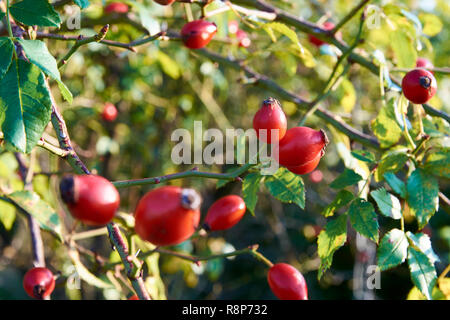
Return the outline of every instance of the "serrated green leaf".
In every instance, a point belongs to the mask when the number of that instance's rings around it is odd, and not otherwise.
[[[419,225],[419,229],[421,229],[425,226],[436,211],[438,204],[438,198],[439,188],[437,180],[432,176],[419,168],[412,173],[407,182],[407,199],[411,212],[416,218]]]
[[[0,79],[3,77],[8,70],[12,61],[14,46],[13,42],[7,37],[0,37]]]
[[[427,298],[422,294],[418,288],[414,286],[410,291],[406,299],[409,300],[427,300]],[[448,300],[445,295],[439,288],[435,286],[433,289],[432,294],[432,300]]]
[[[330,268],[332,263],[334,252],[344,245],[347,238],[347,215],[341,215],[336,219],[328,221],[324,229],[320,233],[318,237],[318,254],[321,260],[321,262],[318,273],[318,279],[320,279],[326,270]]]
[[[38,68],[21,59],[17,60],[14,59],[7,73],[0,81],[0,119],[3,118],[2,129],[6,141],[22,152],[30,152],[37,143],[50,120],[51,112],[51,104],[50,95],[44,81],[44,76]]]
[[[390,99],[388,103],[380,109],[378,116],[373,120],[371,124],[372,130],[375,135],[378,139],[380,143],[381,148],[387,148],[398,142],[402,134],[402,130],[396,121],[395,111],[396,105],[395,99]]]
[[[7,202],[3,201],[0,201],[0,222],[7,231],[11,230],[12,227],[16,218],[16,211],[15,207],[11,204]]]
[[[41,228],[49,231],[56,235],[61,239],[63,239],[61,232],[61,222],[59,217],[55,210],[49,205],[40,198],[35,192],[25,191],[17,191],[5,196],[8,200],[21,210],[34,217],[39,223]]]
[[[407,257],[408,241],[406,237],[404,232],[398,229],[393,229],[384,235],[377,250],[377,264],[381,271],[389,269],[401,264],[405,261]]]
[[[365,150],[353,150],[351,153],[353,156],[359,160],[366,162],[371,163],[375,162],[375,158],[374,154],[369,151]]]
[[[73,0],[75,4],[79,6],[81,9],[85,9],[86,8],[90,5],[89,0]]]
[[[380,188],[369,193],[376,202],[381,213],[387,217],[395,219],[401,219],[402,215],[401,209],[401,205],[399,201],[396,197],[389,193],[383,188]]]
[[[24,1],[17,2],[10,6],[10,11],[12,16],[18,21],[26,25],[31,26],[35,25],[45,27],[59,27],[62,21],[58,13],[54,9],[48,2],[47,0],[22,0]]]
[[[383,174],[384,178],[394,192],[398,194],[404,199],[406,198],[406,186],[404,182],[398,178],[397,177],[394,173],[390,172]]]
[[[258,197],[257,196],[260,186],[260,181],[262,180],[263,176],[256,172],[250,173],[244,178],[242,188],[243,198],[247,208],[253,216]]]
[[[394,173],[398,171],[403,168],[409,158],[406,154],[406,149],[396,150],[390,151],[383,155],[377,167],[374,175],[375,181],[379,182],[382,180],[385,173],[390,172]]]
[[[69,250],[69,256],[76,269],[78,276],[87,283],[95,287],[104,289],[113,287],[113,285],[102,280],[97,277],[93,274],[84,266],[79,257],[78,251],[74,250]]]
[[[323,210],[321,214],[327,217],[334,215],[334,212],[340,208],[344,207],[346,205],[351,201],[354,199],[354,195],[350,192],[344,189],[339,191],[332,203],[331,203]]]
[[[438,151],[435,151],[426,158],[423,168],[428,172],[432,173],[434,175],[445,178],[450,179],[450,148],[444,148]]]
[[[439,258],[433,250],[431,242],[429,236],[423,233],[412,234],[409,230],[406,234],[407,236],[413,243],[417,248],[415,249],[418,249],[427,256],[432,264],[441,260]]]
[[[288,203],[293,203],[297,204],[300,208],[304,209],[305,205],[305,190],[303,181],[301,177],[297,175],[292,173],[285,168],[281,167],[275,174],[271,176],[267,176],[265,180],[265,184],[269,191],[274,197],[283,202]]]
[[[423,24],[423,28],[422,32],[426,35],[432,37],[440,33],[443,28],[443,24],[439,17],[433,14],[427,13],[420,13],[419,18]]]
[[[434,266],[425,254],[410,247],[408,249],[408,263],[411,275],[411,278],[415,286],[430,300],[432,296],[432,291],[437,279],[436,271]]]
[[[39,40],[31,40],[17,39],[20,44],[24,50],[26,55],[30,62],[37,66],[46,74],[58,82],[58,85],[64,98],[71,104],[73,100],[73,97],[70,91],[62,81],[58,67],[55,58],[51,55],[46,46],[44,42]]]
[[[389,32],[390,43],[395,55],[397,63],[397,67],[402,68],[411,68],[415,67],[417,57],[417,53],[415,49],[413,39],[409,37],[407,33],[403,30],[399,29],[394,32]]]
[[[378,244],[379,236],[379,227],[376,214],[374,209],[371,203],[360,198],[353,201],[350,206],[349,211],[349,216],[352,227],[362,235]]]
[[[362,177],[354,171],[350,169],[346,168],[345,168],[343,172],[330,184],[330,187],[334,189],[340,189],[353,185],[362,180]]]

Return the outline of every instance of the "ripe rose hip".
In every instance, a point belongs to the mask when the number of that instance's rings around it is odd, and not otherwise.
[[[285,263],[278,263],[271,267],[268,273],[268,282],[271,289],[274,294],[281,300],[308,300],[307,286],[305,280],[303,276],[297,269],[290,265]]]
[[[428,59],[424,58],[418,58],[416,61],[416,67],[418,68],[433,69],[434,67],[434,66]],[[432,73],[434,72],[429,71]]]
[[[130,10],[129,9],[128,5],[125,4],[120,2],[112,2],[105,7],[104,10],[107,13],[117,13],[121,14],[126,13]]]
[[[205,20],[195,20],[185,24],[182,29],[181,32],[182,39],[186,47],[193,49],[197,49],[205,47],[211,40],[216,33],[217,32],[217,28],[215,24]]]
[[[240,29],[238,29],[237,33],[236,31],[236,36],[239,41],[239,46],[242,47],[247,48],[251,45],[251,41],[246,32]]]
[[[28,295],[33,298],[38,299],[42,299],[50,295],[54,289],[55,285],[55,282],[53,274],[49,269],[42,267],[37,267],[29,270],[25,275],[23,279],[23,286]]]
[[[201,200],[200,196],[194,189],[184,189],[174,186],[164,186],[150,191],[141,198],[137,206],[135,213],[135,231],[142,239],[150,242],[155,245],[160,246],[176,245],[186,240],[193,234],[199,223],[200,217],[200,209]]]
[[[296,174],[301,175],[309,173],[313,171],[318,165],[323,155],[323,152],[321,152],[317,154],[316,158],[301,165],[297,166],[287,166],[286,168],[290,171]]]
[[[240,197],[236,195],[229,195],[219,199],[212,204],[208,211],[205,219],[204,226],[205,230],[209,231],[224,230],[228,229],[232,227],[240,221],[244,215],[246,210],[246,206],[244,200]]]
[[[280,140],[278,148],[275,145],[275,157],[278,157],[279,164],[288,167],[296,167],[309,164],[310,167],[316,161],[320,161],[320,157],[324,156],[324,150],[328,142],[328,138],[323,130],[315,130],[308,127],[295,127],[288,130],[287,131],[283,139]],[[313,168],[307,167],[312,171],[317,165],[316,163]]]
[[[101,176],[93,175],[70,175],[64,177],[60,183],[60,188],[61,196],[73,217],[88,225],[97,226],[104,225],[110,222],[113,218],[120,204],[120,199],[118,191],[111,182]]]
[[[140,300],[138,296],[135,294],[131,296],[126,300]]]
[[[157,3],[164,6],[172,4],[172,3],[176,1],[174,0],[153,0]]]
[[[314,183],[318,183],[322,181],[323,177],[323,174],[321,170],[317,169],[310,173],[309,177],[310,181]]]
[[[437,86],[436,80],[431,72],[424,69],[415,69],[408,72],[404,77],[402,81],[402,88],[404,96],[410,101],[415,104],[424,104],[433,97],[436,92]]]
[[[236,34],[238,32],[239,28],[239,24],[236,20],[232,20],[228,22],[228,33],[231,34]]]
[[[257,111],[253,119],[253,127],[259,139],[264,142],[272,143],[272,138],[271,136],[272,130],[278,130],[278,139],[281,140],[285,136],[287,128],[287,121],[286,116],[281,107],[279,101],[271,97],[263,101],[261,108]],[[263,136],[262,128],[266,130],[266,137]]]
[[[114,121],[117,117],[118,113],[117,109],[114,104],[107,102],[109,103],[105,103],[104,107],[101,114],[102,117],[105,121],[110,122]]]
[[[326,42],[321,40],[316,37],[312,35],[308,35],[309,40],[310,42],[318,47],[319,47],[324,44],[326,44]],[[328,31],[333,29],[335,26],[335,24],[331,22],[326,22],[320,27],[323,29]],[[342,36],[341,32],[337,32],[335,36],[337,37],[335,38],[341,39],[342,37]]]

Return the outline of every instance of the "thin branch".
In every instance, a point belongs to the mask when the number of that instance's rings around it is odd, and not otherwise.
[[[351,19],[369,2],[372,0],[362,0],[359,4],[350,11],[339,23],[335,26],[331,32],[332,34],[336,34],[339,29],[340,29]]]

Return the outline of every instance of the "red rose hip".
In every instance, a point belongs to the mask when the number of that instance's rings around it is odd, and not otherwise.
[[[433,69],[434,67],[434,66],[428,59],[424,58],[418,58],[416,61],[416,67],[418,68]],[[432,73],[431,70],[430,72]]]
[[[411,102],[415,104],[423,104],[430,100],[434,95],[436,93],[437,87],[436,79],[434,77],[432,73],[424,69],[415,69],[408,72],[404,77],[402,81],[402,90],[405,97]]]
[[[287,131],[283,139],[280,140],[278,148],[275,148],[275,156],[280,164],[287,167],[296,167],[304,165],[313,161],[317,161],[317,163],[324,154],[324,150],[328,142],[328,138],[323,130],[317,130],[307,127],[295,127],[288,130]],[[311,170],[315,168],[316,164]]]
[[[117,13],[121,14],[126,13],[130,10],[129,9],[128,5],[125,4],[120,2],[112,2],[105,7],[104,10],[107,13]]]
[[[316,46],[319,47],[324,44],[326,44],[326,42],[322,40],[321,40],[316,37],[312,35],[308,35],[309,41]],[[327,21],[320,27],[323,29],[328,31],[332,30],[335,26],[335,24]],[[336,33],[336,38],[340,39],[342,36],[343,35],[339,32]]]
[[[29,270],[25,275],[23,279],[23,286],[28,295],[33,298],[38,299],[43,299],[51,294],[54,289],[55,285],[54,275],[49,269],[42,267],[37,267]]]
[[[244,215],[246,210],[246,206],[244,200],[240,197],[236,195],[229,195],[221,198],[212,204],[207,213],[204,224],[204,228],[208,231],[224,230],[228,229],[232,227],[240,221]]]
[[[281,300],[308,300],[308,296],[307,287],[305,280],[303,276],[297,269],[290,265],[285,263],[278,263],[271,267],[268,273],[268,282],[272,292]]]
[[[166,6],[171,4],[176,1],[174,0],[153,0],[157,3],[161,5]]]
[[[236,32],[236,36],[239,41],[239,47],[247,48],[251,45],[251,41],[246,32],[240,29]]]
[[[200,217],[200,209],[201,200],[200,196],[194,189],[184,189],[174,186],[164,186],[150,191],[141,198],[135,211],[135,231],[141,238],[155,245],[160,246],[176,245],[188,239],[193,234],[199,223]]]
[[[294,173],[299,175],[303,175],[312,172],[318,165],[323,155],[322,151],[321,153],[317,154],[316,158],[301,165],[297,166],[287,166],[286,168],[290,171]]]
[[[109,103],[105,103],[104,107],[101,114],[102,117],[104,121],[110,122],[114,121],[117,117],[118,113],[117,109],[114,104],[107,102]]]
[[[257,111],[253,119],[253,127],[259,139],[264,142],[272,143],[272,131],[278,130],[278,140],[280,140],[285,136],[287,128],[287,121],[286,116],[281,107],[279,101],[271,97],[263,101],[261,108]],[[265,129],[265,137],[263,132],[263,130]]]
[[[215,24],[205,20],[194,20],[184,25],[181,31],[181,36],[184,43],[186,47],[193,49],[197,49],[205,47],[211,40],[216,33],[217,32],[217,28]]]
[[[63,178],[60,183],[60,190],[62,199],[66,204],[70,212],[75,219],[79,220],[88,225],[95,226],[105,225],[112,220],[120,204],[120,199],[118,191],[111,182],[104,178],[96,175],[70,175]]]

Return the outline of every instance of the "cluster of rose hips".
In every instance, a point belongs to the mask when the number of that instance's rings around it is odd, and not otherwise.
[[[323,130],[317,130],[307,127],[294,127],[287,130],[287,121],[286,116],[277,100],[273,98],[269,98],[263,102],[262,105],[253,118],[253,126],[259,139],[269,144],[276,143],[274,150],[274,156],[280,165],[285,166],[289,171],[300,175],[312,172],[318,165],[325,151],[325,148],[328,143],[328,138]],[[275,141],[271,140],[273,135],[279,139]]]

